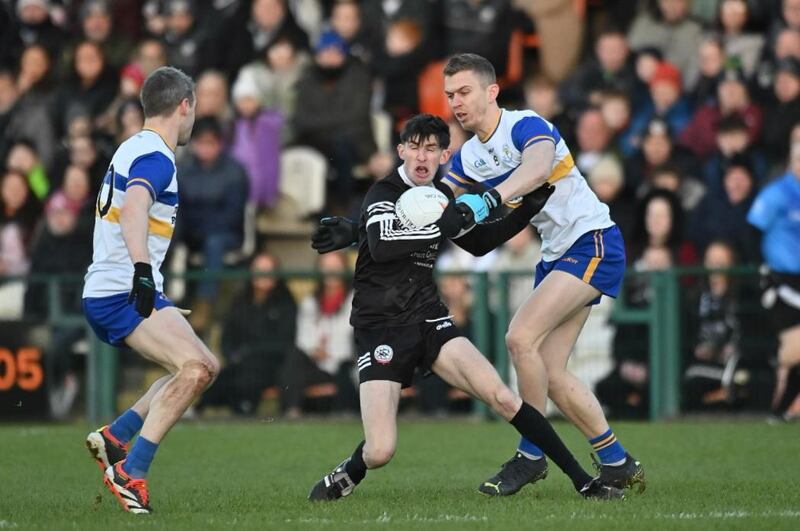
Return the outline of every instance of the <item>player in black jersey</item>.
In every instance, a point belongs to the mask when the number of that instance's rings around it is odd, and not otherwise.
[[[409,385],[417,368],[435,373],[451,385],[481,400],[537,445],[570,477],[576,490],[585,497],[607,499],[623,497],[622,492],[593,478],[583,470],[541,413],[523,401],[505,385],[492,365],[458,329],[439,295],[433,277],[433,269],[441,242],[446,238],[474,254],[485,254],[524,228],[553,191],[546,186],[526,196],[518,207],[507,216],[492,223],[475,225],[469,209],[452,201],[453,194],[449,187],[435,179],[439,166],[448,159],[449,132],[447,125],[438,117],[422,114],[409,119],[402,132],[398,152],[403,164],[392,174],[374,184],[365,196],[358,225],[359,249],[354,280],[355,293],[351,318],[357,344],[361,410],[365,436],[352,455],[314,485],[308,498],[312,500],[332,500],[349,495],[370,469],[386,465],[394,454],[397,437],[396,417],[401,388]],[[422,229],[402,228],[395,213],[395,203],[402,193],[414,186],[435,186],[451,199],[440,220]]]

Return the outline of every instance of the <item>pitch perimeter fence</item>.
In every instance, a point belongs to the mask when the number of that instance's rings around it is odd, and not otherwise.
[[[81,276],[55,275],[32,275],[25,277],[7,277],[0,285],[0,313],[6,315],[0,322],[0,420],[48,419],[59,404],[63,374],[77,371],[79,381],[78,404],[67,416],[84,414],[92,422],[108,421],[140,391],[146,382],[131,376],[131,372],[142,375],[142,365],[132,353],[122,352],[97,340],[80,312]],[[674,417],[686,410],[687,369],[696,361],[698,326],[702,324],[701,300],[711,272],[700,267],[626,273],[624,293],[615,301],[606,298],[592,311],[570,359],[569,368],[593,387],[607,380],[628,359],[635,359],[647,377],[638,385],[639,399],[636,403],[645,418],[656,420]],[[754,268],[737,268],[716,272],[725,276],[732,287],[738,329],[732,339],[736,364],[724,363],[719,367],[726,379],[720,379],[717,407],[733,409],[764,408],[771,393],[772,369],[769,361],[775,357],[775,334],[759,301],[758,274]],[[465,282],[468,301],[467,328],[470,339],[491,360],[505,380],[515,385],[517,380],[505,346],[505,332],[514,313],[531,290],[533,271],[474,272],[470,271],[451,271],[439,274],[439,279],[454,278]],[[234,298],[255,276],[249,270],[227,270],[215,273],[192,271],[168,277],[166,291],[179,305],[189,307],[198,282],[219,282],[219,294],[212,304],[212,326],[203,336],[217,353],[220,347],[220,321],[241,309],[231,305]],[[276,276],[285,281],[298,302],[312,292],[321,274],[313,271],[284,271],[260,276]],[[470,408],[480,414],[488,414],[478,403]]]

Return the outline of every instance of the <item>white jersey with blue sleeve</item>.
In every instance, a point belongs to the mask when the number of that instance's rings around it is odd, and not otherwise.
[[[147,244],[157,291],[163,291],[163,277],[160,271],[173,234],[178,205],[178,189],[174,153],[158,133],[150,130],[143,130],[122,143],[115,153],[104,178],[97,200],[93,244],[93,260],[85,277],[83,298],[105,297],[130,291],[134,267],[121,233],[120,216],[127,189],[134,186],[141,186],[149,192],[153,200],[149,213]]]
[[[450,170],[444,178],[453,184],[466,190],[474,183],[479,182],[494,187],[508,178],[521,163],[524,149],[538,142],[547,141],[555,143],[555,156],[548,182],[555,185],[555,191],[543,208],[530,222],[538,229],[542,242],[542,259],[549,262],[560,258],[584,233],[613,226],[608,207],[597,198],[576,166],[566,144],[555,127],[532,110],[512,111],[502,109],[500,119],[494,132],[483,142],[477,135],[468,140],[454,156]]]

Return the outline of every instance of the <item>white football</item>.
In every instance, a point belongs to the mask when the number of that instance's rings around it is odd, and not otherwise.
[[[406,228],[418,229],[435,222],[440,218],[449,201],[444,193],[431,186],[417,186],[405,191],[396,202],[395,209],[396,214],[402,226]]]

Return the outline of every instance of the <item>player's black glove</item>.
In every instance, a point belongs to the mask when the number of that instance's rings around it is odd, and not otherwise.
[[[153,310],[155,299],[155,284],[152,273],[152,267],[149,263],[137,262],[134,266],[133,284],[128,299],[128,303],[134,303],[137,313],[145,318],[149,317]]]
[[[532,217],[541,211],[549,198],[555,192],[555,186],[547,182],[545,182],[542,186],[524,196],[523,196],[521,208],[526,208]]]
[[[452,238],[457,235],[460,231],[471,227],[475,224],[473,212],[468,206],[462,203],[458,203],[451,201],[445,209],[436,224],[439,228],[441,233],[447,238]]]
[[[312,248],[316,250],[319,254],[322,254],[348,247],[358,242],[358,225],[347,218],[336,216],[334,217],[326,217],[321,219],[318,226],[312,236]]]

